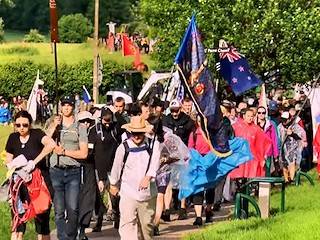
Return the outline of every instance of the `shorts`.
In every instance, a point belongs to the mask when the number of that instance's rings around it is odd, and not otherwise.
[[[158,193],[160,193],[165,194],[167,187],[168,186],[158,186],[157,189]]]

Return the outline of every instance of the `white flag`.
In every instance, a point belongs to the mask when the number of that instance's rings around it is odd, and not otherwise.
[[[40,79],[39,74],[39,70],[38,70],[36,79],[34,83],[33,87],[29,96],[27,104],[27,111],[31,114],[33,121],[36,121],[37,113],[37,96],[39,88],[39,85],[43,85],[45,83],[41,80]]]

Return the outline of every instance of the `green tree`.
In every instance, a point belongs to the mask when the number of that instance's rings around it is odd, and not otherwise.
[[[13,7],[11,6],[0,6],[0,13],[6,23],[6,28],[11,29],[27,31],[32,28],[36,28],[43,32],[47,32],[49,28],[49,6],[48,1],[38,0],[14,0],[13,3],[14,3]]]
[[[81,14],[70,14],[72,15],[68,15],[61,17],[58,23],[59,27],[59,34],[60,40],[61,42],[72,43],[80,43],[85,41],[87,37],[91,35],[93,30],[93,27],[91,22],[85,17]]]
[[[0,43],[3,42],[4,38],[4,22],[2,18],[0,16]]]
[[[24,42],[32,42],[36,43],[45,42],[45,37],[39,33],[40,32],[36,29],[30,29],[30,32],[29,33],[25,35],[24,40]]]
[[[236,47],[247,57],[254,71],[262,76],[264,72],[280,68],[282,83],[285,84],[295,82],[303,82],[311,80],[319,70],[320,64],[320,50],[319,46],[320,28],[320,0],[309,1],[295,0],[236,0],[227,2],[222,0],[189,0],[183,1],[157,0],[140,0],[140,13],[146,23],[151,26],[158,39],[155,58],[167,67],[171,66],[188,23],[193,12],[197,15],[198,26],[203,34],[205,47],[217,47],[218,40],[223,38]],[[211,56],[212,62],[217,60]]]

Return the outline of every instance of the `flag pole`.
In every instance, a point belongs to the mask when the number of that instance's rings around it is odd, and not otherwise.
[[[59,96],[59,86],[58,71],[57,52],[57,42],[59,41],[58,36],[58,21],[57,10],[56,1],[54,0],[49,0],[50,16],[50,25],[51,39],[51,43],[53,43],[54,62],[55,66],[55,82],[56,82],[55,86],[55,90],[56,112],[58,116],[59,110],[58,112]]]
[[[59,103],[60,91],[59,93],[60,88],[59,84],[60,84],[58,76],[58,68],[57,47],[57,43],[59,42],[58,35],[58,23],[57,8],[56,1],[54,0],[49,0],[50,18],[50,27],[51,39],[51,43],[53,43],[54,62],[55,64],[55,82],[56,80],[55,87],[55,91],[56,111],[57,117],[59,114]],[[56,136],[56,143],[59,144],[60,142],[60,135],[62,127],[60,123],[56,128],[54,135]],[[60,160],[58,154],[57,157],[57,166],[59,166]]]

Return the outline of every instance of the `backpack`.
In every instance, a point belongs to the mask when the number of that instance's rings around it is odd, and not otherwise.
[[[48,210],[51,204],[51,196],[48,189],[40,170],[36,168],[32,173],[32,180],[26,183],[19,176],[16,181],[12,180],[10,181],[9,190],[9,195],[12,201],[12,205],[11,205],[13,216],[12,231],[15,231],[20,224],[25,223],[35,217],[39,214],[43,213]],[[21,187],[24,185],[26,187],[28,196],[27,199],[23,199],[22,206],[25,212],[22,214],[19,213],[18,204]]]
[[[123,142],[124,148],[125,148],[125,152],[123,160],[123,165],[120,173],[120,177],[119,179],[121,180],[123,173],[124,167],[126,163],[128,156],[130,152],[136,152],[147,151],[149,155],[149,158],[147,167],[145,175],[148,171],[150,166],[152,156],[152,152],[154,143],[154,139],[153,142],[150,138],[148,144],[143,145],[145,146],[134,148],[130,148],[128,144],[127,140]]]

